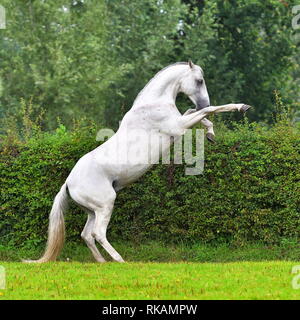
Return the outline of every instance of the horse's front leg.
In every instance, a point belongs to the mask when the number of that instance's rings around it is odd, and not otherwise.
[[[209,141],[213,143],[215,142],[214,138],[215,138],[214,128],[213,127],[213,123],[207,119],[206,118],[202,118],[204,119],[200,120],[201,124],[203,124],[206,128],[207,130],[206,137],[208,140]]]
[[[206,129],[207,130],[206,137],[209,141],[214,143],[215,142],[214,138],[215,136],[214,132],[213,123],[207,119],[206,118],[202,118],[204,119],[200,120],[201,123]],[[196,109],[189,109],[182,115],[187,115],[196,112]]]
[[[195,112],[188,114],[183,115],[180,120],[181,124],[181,126],[185,129],[191,128],[193,126],[197,123],[204,119],[207,116],[213,113],[225,112],[238,111],[245,113],[250,107],[249,105],[241,104],[226,104],[228,105],[216,106],[211,106]]]

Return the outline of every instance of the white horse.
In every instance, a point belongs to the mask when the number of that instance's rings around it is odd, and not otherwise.
[[[157,73],[138,95],[132,107],[125,115],[117,132],[103,144],[85,155],[78,161],[55,198],[49,219],[48,242],[43,256],[38,260],[27,260],[27,262],[46,262],[56,260],[63,246],[65,230],[63,213],[70,198],[87,212],[88,218],[81,235],[97,262],[106,262],[96,246],[95,240],[104,248],[115,261],[125,262],[120,255],[107,240],[106,232],[111,216],[116,196],[116,192],[136,180],[150,168],[149,158],[157,154],[162,154],[167,147],[177,138],[183,135],[187,129],[200,122],[208,128],[208,139],[214,139],[213,124],[204,117],[213,113],[235,111],[245,112],[250,106],[243,104],[229,104],[221,106],[210,106],[209,97],[201,68],[190,61],[172,64]],[[176,95],[180,92],[186,94],[195,105],[196,109],[190,109],[183,116],[178,110],[175,104]],[[139,150],[139,161],[128,161],[132,150]],[[157,140],[153,140],[153,136],[163,140],[163,151]],[[137,132],[143,132],[142,138],[137,137]]]

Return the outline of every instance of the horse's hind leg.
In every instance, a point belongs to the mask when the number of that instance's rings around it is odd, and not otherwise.
[[[92,212],[86,210],[88,214],[88,218],[84,228],[81,234],[82,239],[84,240],[88,247],[91,251],[94,257],[97,262],[105,262],[105,260],[101,254],[100,253],[96,246],[94,237],[92,236],[92,232],[94,227],[95,221],[95,214]]]
[[[113,208],[113,203],[109,203],[96,210],[95,209],[96,220],[94,225],[94,229],[92,234],[95,238],[101,245],[110,255],[113,259],[114,260],[118,262],[124,262],[124,261],[120,254],[114,249],[108,241],[106,237],[106,232],[108,224],[110,220]]]
[[[98,251],[95,245],[94,241],[92,241],[91,237],[97,240],[101,245],[111,256],[115,261],[124,262],[124,261],[117,251],[110,245],[106,238],[106,231],[112,212],[116,195],[115,191],[110,180],[106,178],[105,172],[91,172],[90,173],[89,179],[79,183],[79,177],[72,178],[75,180],[68,183],[71,198],[78,204],[86,209],[90,212],[95,214],[94,216],[90,216],[83,232],[83,237],[87,243],[97,261],[103,262],[103,258]]]

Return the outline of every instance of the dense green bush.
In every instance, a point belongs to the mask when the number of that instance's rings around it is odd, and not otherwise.
[[[300,139],[299,130],[281,122],[270,129],[257,124],[236,126],[233,130],[223,128],[217,131],[218,144],[205,144],[205,169],[203,175],[189,176],[184,174],[184,165],[157,165],[137,182],[119,192],[108,234],[109,239],[125,239],[137,242],[153,239],[168,241],[202,241],[206,242],[225,241],[233,241],[237,244],[258,240],[267,243],[275,243],[287,238],[300,238]],[[83,129],[68,133],[62,125],[54,134],[41,134],[25,143],[3,142],[1,148],[0,180],[1,188],[0,199],[1,205],[0,234],[2,243],[12,242],[20,246],[26,242],[32,244],[43,242],[46,237],[49,211],[54,197],[78,158],[96,146],[94,129]],[[66,215],[68,240],[79,240],[87,215],[73,205]]]

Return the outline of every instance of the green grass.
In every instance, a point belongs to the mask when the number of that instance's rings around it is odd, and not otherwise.
[[[143,244],[136,244],[129,242],[112,242],[113,246],[117,249],[126,261],[133,262],[227,262],[250,261],[276,261],[280,260],[287,261],[300,261],[300,247],[297,241],[289,240],[284,240],[280,245],[274,246],[268,246],[258,243],[245,245],[240,247],[227,244],[210,245],[198,243],[193,244],[167,244],[153,241]],[[44,246],[33,248],[30,244],[21,248],[17,248],[0,245],[0,261],[6,261],[17,262],[24,258],[38,258],[44,250]],[[78,244],[66,243],[66,244],[59,258],[60,262],[61,261],[95,262],[87,246],[83,244]],[[109,256],[102,250],[103,255],[109,260]]]
[[[117,243],[113,244],[128,262],[123,264],[109,262],[105,264],[98,264],[94,262],[88,249],[83,245],[66,244],[58,262],[39,265],[19,263],[21,258],[38,258],[44,248],[25,247],[17,249],[0,245],[0,264],[6,268],[7,278],[7,288],[0,291],[0,299],[300,299],[300,290],[292,289],[291,282],[294,275],[291,271],[293,266],[300,265],[300,249],[298,243],[287,239],[278,246],[267,246],[260,244],[251,244],[241,247],[222,244],[216,246],[200,244],[189,245],[185,244],[167,245],[157,242],[152,242],[145,244]]]
[[[0,263],[6,268],[7,278],[7,288],[0,291],[0,299],[300,299],[300,290],[294,290],[291,285],[292,277],[291,268],[298,263],[290,261],[266,261],[264,262],[207,263],[127,263],[123,264],[113,263],[100,264],[94,263],[64,262],[47,263],[41,265],[25,264],[13,262]]]

